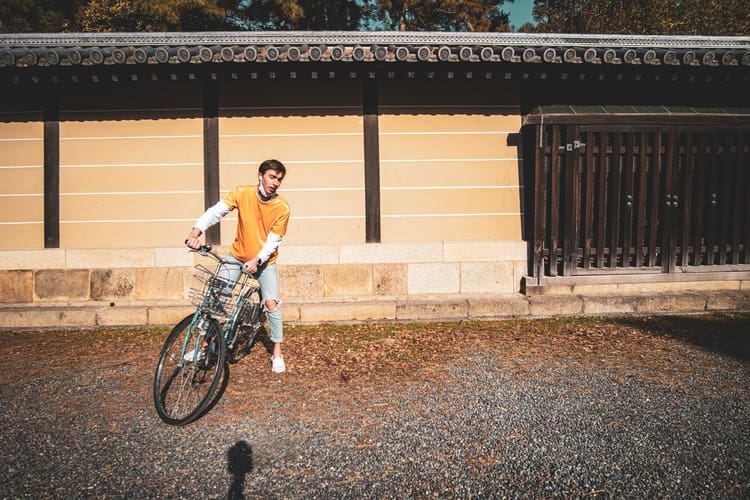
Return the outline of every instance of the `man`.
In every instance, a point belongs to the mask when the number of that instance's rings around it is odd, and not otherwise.
[[[290,213],[289,204],[276,193],[286,174],[286,169],[280,161],[272,159],[262,162],[259,168],[257,185],[238,185],[199,218],[189,234],[186,243],[188,247],[195,249],[200,247],[199,237],[210,227],[219,222],[226,214],[235,209],[238,211],[238,222],[235,239],[225,260],[238,265],[229,267],[229,279],[234,283],[239,278],[241,267],[258,280],[264,305],[270,328],[270,338],[274,345],[272,357],[272,372],[281,374],[286,369],[281,350],[283,335],[282,316],[280,311],[279,286],[277,267],[278,248],[287,229]]]

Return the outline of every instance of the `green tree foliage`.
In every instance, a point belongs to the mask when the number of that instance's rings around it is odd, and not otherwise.
[[[0,4],[0,30],[6,32],[82,32],[100,31],[104,32],[117,31],[193,31],[227,29],[238,29],[231,16],[236,9],[236,2],[229,0],[75,0],[58,1],[48,0],[3,0]]]
[[[535,32],[642,34],[687,35],[747,35],[750,31],[750,3],[746,0],[535,0],[534,17],[537,22]]]
[[[360,26],[367,7],[361,3],[353,0],[252,0],[245,8],[240,10],[240,19],[249,29],[256,30],[357,30]]]
[[[507,13],[501,10],[504,0],[376,0],[375,17],[388,30],[410,31],[509,31],[509,18]]]
[[[15,32],[51,32],[74,31],[77,27],[75,21],[75,15],[80,6],[81,2],[76,0],[0,0],[0,32],[10,33]]]

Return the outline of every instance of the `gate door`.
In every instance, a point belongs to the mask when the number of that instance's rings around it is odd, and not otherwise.
[[[527,132],[526,144],[533,138],[532,204],[533,274],[537,278],[575,275],[661,273],[750,269],[750,256],[746,244],[750,239],[750,152],[750,127],[684,127],[672,125],[619,126],[604,124],[545,124],[533,126],[533,136]]]

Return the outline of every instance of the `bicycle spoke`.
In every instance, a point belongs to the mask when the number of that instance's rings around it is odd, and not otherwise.
[[[154,400],[157,412],[164,421],[171,424],[180,425],[188,423],[198,417],[211,399],[217,388],[225,357],[224,343],[215,321],[211,320],[194,322],[192,315],[187,317],[174,328],[164,345],[157,369],[154,384]]]

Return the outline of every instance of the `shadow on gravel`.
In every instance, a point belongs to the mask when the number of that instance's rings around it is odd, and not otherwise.
[[[647,330],[655,334],[665,336],[690,343],[710,352],[735,359],[746,364],[750,364],[750,315],[746,314],[736,315],[686,316],[672,316],[641,318],[622,318],[619,322],[623,324]]]
[[[231,447],[227,453],[227,467],[228,471],[232,477],[232,482],[227,497],[230,500],[245,500],[244,490],[246,475],[253,471],[253,457],[252,448],[245,440],[240,440]]]

